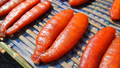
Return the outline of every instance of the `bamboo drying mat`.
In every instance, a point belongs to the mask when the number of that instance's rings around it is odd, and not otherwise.
[[[109,11],[113,2],[113,0],[97,0],[91,1],[83,5],[76,7],[71,7],[68,2],[68,0],[51,0],[52,4],[52,7],[43,15],[30,24],[24,27],[24,28],[20,30],[16,33],[14,35],[8,36],[5,38],[1,38],[0,45],[2,48],[3,44],[4,46],[8,45],[8,46],[4,48],[4,51],[1,47],[0,50],[0,51],[4,53],[6,49],[6,48],[14,50],[17,55],[18,56],[22,56],[22,58],[24,58],[30,66],[38,68],[37,67],[49,68],[47,67],[62,68],[78,68],[80,60],[80,59],[85,48],[87,44],[90,39],[96,32],[102,28],[107,27],[105,26],[110,26],[115,28],[117,32],[116,34],[119,34],[120,32],[120,24],[117,22],[120,22],[120,21],[112,21],[109,15]],[[61,11],[67,9],[73,9],[74,11],[74,13],[79,13],[77,12],[83,13],[87,15],[89,19],[89,24],[86,31],[82,37],[78,42],[72,49],[72,50],[59,59],[55,61],[48,63],[40,63],[40,65],[34,65],[34,64],[30,58],[34,51],[35,45],[36,47],[36,42],[35,40],[37,36],[37,35],[41,29],[45,24],[49,20],[56,14]],[[4,19],[4,17],[3,17],[1,18],[0,19],[0,24]],[[25,67],[25,65],[21,64],[22,65]],[[15,58],[14,55],[13,58]],[[11,54],[10,52],[9,54]]]

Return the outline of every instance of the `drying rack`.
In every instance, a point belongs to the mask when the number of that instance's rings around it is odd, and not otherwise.
[[[26,26],[25,27],[14,34],[6,37],[7,38],[0,38],[0,52],[4,53],[7,52],[9,54],[18,62],[24,67],[27,68],[33,68],[31,67],[38,68],[72,68],[77,68],[79,67],[79,63],[83,52],[87,44],[92,37],[96,32],[102,28],[109,26],[114,27],[116,30],[116,34],[120,34],[120,21],[115,21],[111,20],[110,16],[109,15],[109,11],[113,2],[113,0],[92,0],[89,2],[83,5],[75,7],[71,7],[68,2],[68,0],[50,0],[52,4],[51,8],[43,15],[35,20],[35,21],[30,24]],[[36,39],[37,35],[41,29],[48,21],[49,20],[56,14],[65,9],[71,9],[75,12],[73,13],[83,13],[88,16],[89,20],[89,24],[86,31],[82,37],[72,49],[66,54],[57,60],[49,63],[42,63],[42,62],[38,65],[36,65],[32,62],[31,57],[32,53],[33,54],[35,46],[36,46]],[[4,19],[4,17],[0,17],[0,25]],[[45,0],[41,0],[43,1]]]

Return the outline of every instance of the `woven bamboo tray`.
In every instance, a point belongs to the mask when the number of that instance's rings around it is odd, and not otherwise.
[[[96,32],[102,28],[107,27],[105,26],[110,26],[115,28],[117,32],[116,33],[116,34],[120,34],[120,21],[112,21],[109,15],[109,11],[113,2],[113,0],[94,0],[87,3],[83,5],[76,7],[71,7],[68,2],[68,0],[51,0],[52,4],[52,7],[43,15],[30,24],[26,26],[22,29],[20,30],[16,33],[14,35],[8,36],[5,38],[0,38],[0,51],[4,53],[6,51],[16,60],[24,67],[28,68],[32,67],[37,68],[46,68],[50,67],[57,68],[78,68],[81,57],[84,50],[87,44],[92,37]],[[63,10],[65,10],[66,9],[73,9],[74,13],[79,13],[77,12],[83,13],[87,15],[89,19],[89,24],[86,31],[82,37],[78,42],[72,49],[72,50],[59,59],[55,61],[48,63],[40,63],[40,65],[36,65],[32,62],[31,57],[32,53],[33,54],[36,43],[35,38],[36,40],[37,35],[41,29],[54,15]],[[0,20],[0,25],[4,19],[4,17],[1,17]],[[11,50],[13,51],[15,52],[11,52]],[[22,60],[18,59],[21,58]]]

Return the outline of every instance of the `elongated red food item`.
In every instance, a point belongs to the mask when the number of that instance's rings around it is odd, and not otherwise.
[[[114,39],[116,31],[113,27],[106,27],[102,29],[97,32],[90,40],[85,49],[85,51],[84,51],[80,61],[79,68],[98,68],[99,62],[100,62],[100,58],[101,58],[103,54],[106,50],[113,39]]]
[[[53,42],[58,35],[65,27],[68,23],[72,17],[73,15],[73,10],[64,10],[60,12],[51,18],[42,29],[39,33],[36,39],[36,47],[34,53],[31,57],[31,59],[32,59],[34,63],[39,64],[40,62],[40,57],[41,53],[43,53]]]
[[[69,0],[69,4],[72,6],[78,6],[84,4],[90,0]]]
[[[88,25],[88,17],[85,15],[81,13],[76,13],[72,18],[68,24],[62,32],[61,32],[53,43],[51,47],[44,53],[41,55],[41,61],[44,62],[50,62],[55,60],[59,58],[65,54],[72,49],[79,40],[83,35],[86,30],[86,29]]]
[[[0,7],[4,4],[10,0],[0,0]]]
[[[120,35],[117,35],[108,48],[102,58],[99,65],[99,68],[120,68]]]
[[[18,19],[21,17],[19,16],[21,16],[27,11],[35,5],[41,1],[39,0],[27,0],[23,2],[11,10],[9,14],[5,17],[5,20],[1,23],[0,28],[0,37],[5,37],[6,35],[5,34],[5,30],[11,25]]]
[[[0,16],[6,15],[8,13],[15,7],[22,2],[26,0],[11,0],[6,3],[1,7],[0,8]]]
[[[13,34],[25,26],[32,22],[36,19],[47,11],[51,6],[51,2],[49,1],[44,1],[38,4],[27,12],[16,22],[14,22],[16,23],[12,25],[14,26],[12,26],[4,32],[8,35],[9,35]]]
[[[114,1],[109,12],[111,19],[116,20],[120,19],[120,0],[114,0]]]

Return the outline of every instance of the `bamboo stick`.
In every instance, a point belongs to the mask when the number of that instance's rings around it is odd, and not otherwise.
[[[32,68],[22,57],[13,50],[8,46],[7,45],[6,43],[0,41],[0,47],[1,47],[11,56],[19,63],[25,68]]]

